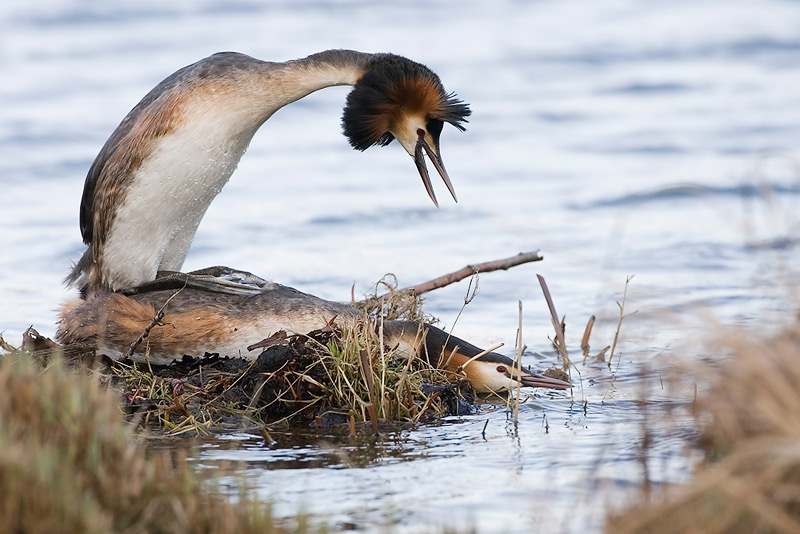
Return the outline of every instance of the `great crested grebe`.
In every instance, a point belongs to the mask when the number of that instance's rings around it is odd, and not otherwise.
[[[64,305],[56,337],[62,344],[93,342],[101,354],[120,359],[166,303],[164,319],[150,330],[147,343],[139,346],[132,358],[145,359],[145,345],[150,363],[165,364],[189,355],[215,354],[253,359],[259,354],[246,348],[281,330],[302,335],[325,326],[334,316],[345,322],[359,319],[362,315],[349,305],[327,301],[259,278],[252,274],[219,267],[183,274],[179,272],[197,228],[210,203],[227,182],[257,129],[278,109],[324,87],[353,84],[342,117],[343,131],[353,148],[360,150],[397,140],[413,158],[430,198],[437,204],[423,156],[427,155],[455,199],[455,194],[441,158],[439,139],[445,121],[461,130],[470,111],[467,105],[445,91],[438,76],[425,66],[397,55],[331,50],[283,63],[266,62],[233,52],[215,54],[175,72],[150,91],[121,122],[97,156],[87,175],[81,205],[80,226],[87,249],[66,280],[80,288],[82,299]],[[432,326],[400,321],[384,322],[385,342],[424,356],[433,364],[455,370],[481,350]],[[569,383],[514,369],[510,358],[490,352],[465,367],[466,376],[478,391],[497,391],[521,385],[565,389]],[[420,327],[427,333],[420,343]]]
[[[278,109],[324,87],[353,84],[342,117],[344,133],[354,148],[362,151],[373,145],[386,145],[396,138],[413,158],[432,201],[436,201],[424,161],[426,153],[455,198],[455,194],[440,156],[439,138],[445,121],[462,130],[470,107],[446,93],[437,75],[422,65],[396,55],[363,53],[346,50],[330,50],[285,63],[264,62],[239,53],[218,53],[175,72],[150,91],[122,121],[101,150],[87,174],[81,204],[80,223],[83,240],[89,246],[66,280],[85,289],[102,287],[113,291],[135,287],[155,279],[158,271],[180,271],[197,228],[211,202],[227,182],[258,128]]]

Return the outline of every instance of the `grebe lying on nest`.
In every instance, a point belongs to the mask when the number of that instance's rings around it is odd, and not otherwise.
[[[57,337],[61,343],[93,343],[99,353],[121,359],[166,303],[163,319],[150,330],[146,348],[150,363],[166,364],[188,355],[199,357],[208,354],[253,359],[261,352],[246,349],[279,330],[302,335],[325,326],[335,317],[340,322],[358,321],[363,315],[350,305],[327,301],[240,271],[218,267],[187,274],[179,273],[197,228],[211,202],[226,183],[258,128],[278,109],[326,86],[351,85],[342,120],[345,135],[356,150],[397,140],[413,158],[430,198],[437,204],[424,159],[427,155],[455,199],[455,193],[441,159],[439,139],[445,121],[461,131],[470,111],[467,105],[445,91],[438,76],[425,66],[396,55],[331,50],[283,63],[264,62],[239,53],[219,53],[183,68],[162,81],[124,118],[93,162],[85,182],[80,215],[81,231],[88,248],[66,280],[80,289],[82,299],[63,306]],[[384,321],[385,342],[427,359],[434,365],[453,370],[483,351],[430,325],[400,321]],[[477,391],[497,391],[521,385],[565,389],[569,383],[514,369],[510,358],[491,352],[472,362],[464,371]],[[131,356],[136,360],[145,359],[145,344],[141,344]]]

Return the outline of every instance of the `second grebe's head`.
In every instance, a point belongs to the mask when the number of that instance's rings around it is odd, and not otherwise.
[[[471,112],[468,105],[456,98],[453,93],[446,93],[438,76],[425,66],[400,56],[388,54],[378,54],[372,65],[358,81],[348,96],[342,120],[344,134],[355,149],[364,150],[374,145],[384,146],[396,139],[413,158],[429,196],[438,208],[438,204],[433,190],[424,159],[426,154],[456,200],[456,196],[442,160],[439,139],[445,121],[462,131],[466,130],[463,125]]]

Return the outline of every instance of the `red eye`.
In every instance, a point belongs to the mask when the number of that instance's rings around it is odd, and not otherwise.
[[[501,365],[499,366],[497,366],[496,371],[500,373],[506,373],[507,371],[506,367],[505,367]]]

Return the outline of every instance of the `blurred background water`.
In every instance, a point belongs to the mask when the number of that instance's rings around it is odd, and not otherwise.
[[[597,315],[592,352],[612,342],[626,276],[633,274],[625,310],[639,312],[623,322],[615,383],[607,366],[593,362],[584,367],[574,401],[562,394],[541,395],[524,403],[516,429],[501,408],[486,406],[476,415],[386,437],[369,447],[337,442],[335,436],[284,436],[273,448],[246,434],[202,442],[197,465],[225,457],[243,461],[256,490],[288,517],[304,508],[338,524],[371,530],[387,522],[413,533],[428,525],[477,525],[482,533],[599,529],[605,507],[635,493],[645,470],[654,484],[684,480],[689,467],[681,452],[691,431],[681,394],[664,388],[660,373],[678,357],[715,356],[714,347],[702,343],[721,326],[774,330],[796,315],[800,185],[797,156],[800,109],[800,6],[789,1],[640,3],[629,0],[594,2],[268,2],[141,1],[134,3],[46,0],[2,4],[0,11],[0,330],[13,343],[31,323],[46,335],[54,334],[57,305],[71,294],[60,282],[82,251],[77,210],[86,171],[108,135],[146,92],[174,70],[220,50],[235,50],[268,60],[288,60],[333,47],[397,53],[429,65],[474,110],[466,134],[446,127],[441,150],[460,200],[455,205],[437,183],[441,209],[432,207],[410,159],[397,144],[356,154],[341,135],[339,121],[348,87],[325,89],[279,112],[258,133],[238,169],[201,224],[185,270],[224,263],[330,299],[349,300],[352,285],[357,298],[388,271],[405,287],[470,264],[539,248],[545,261],[479,277],[479,293],[454,326],[454,333],[486,347],[502,341],[511,353],[522,300],[526,363],[542,367],[556,362],[549,340],[550,320],[535,274],[546,277],[559,313],[567,315],[569,345],[576,345],[588,316]],[[468,289],[466,281],[429,295],[427,309],[451,329]],[[650,413],[671,413],[676,425],[651,429],[660,440],[645,456],[638,448]]]

